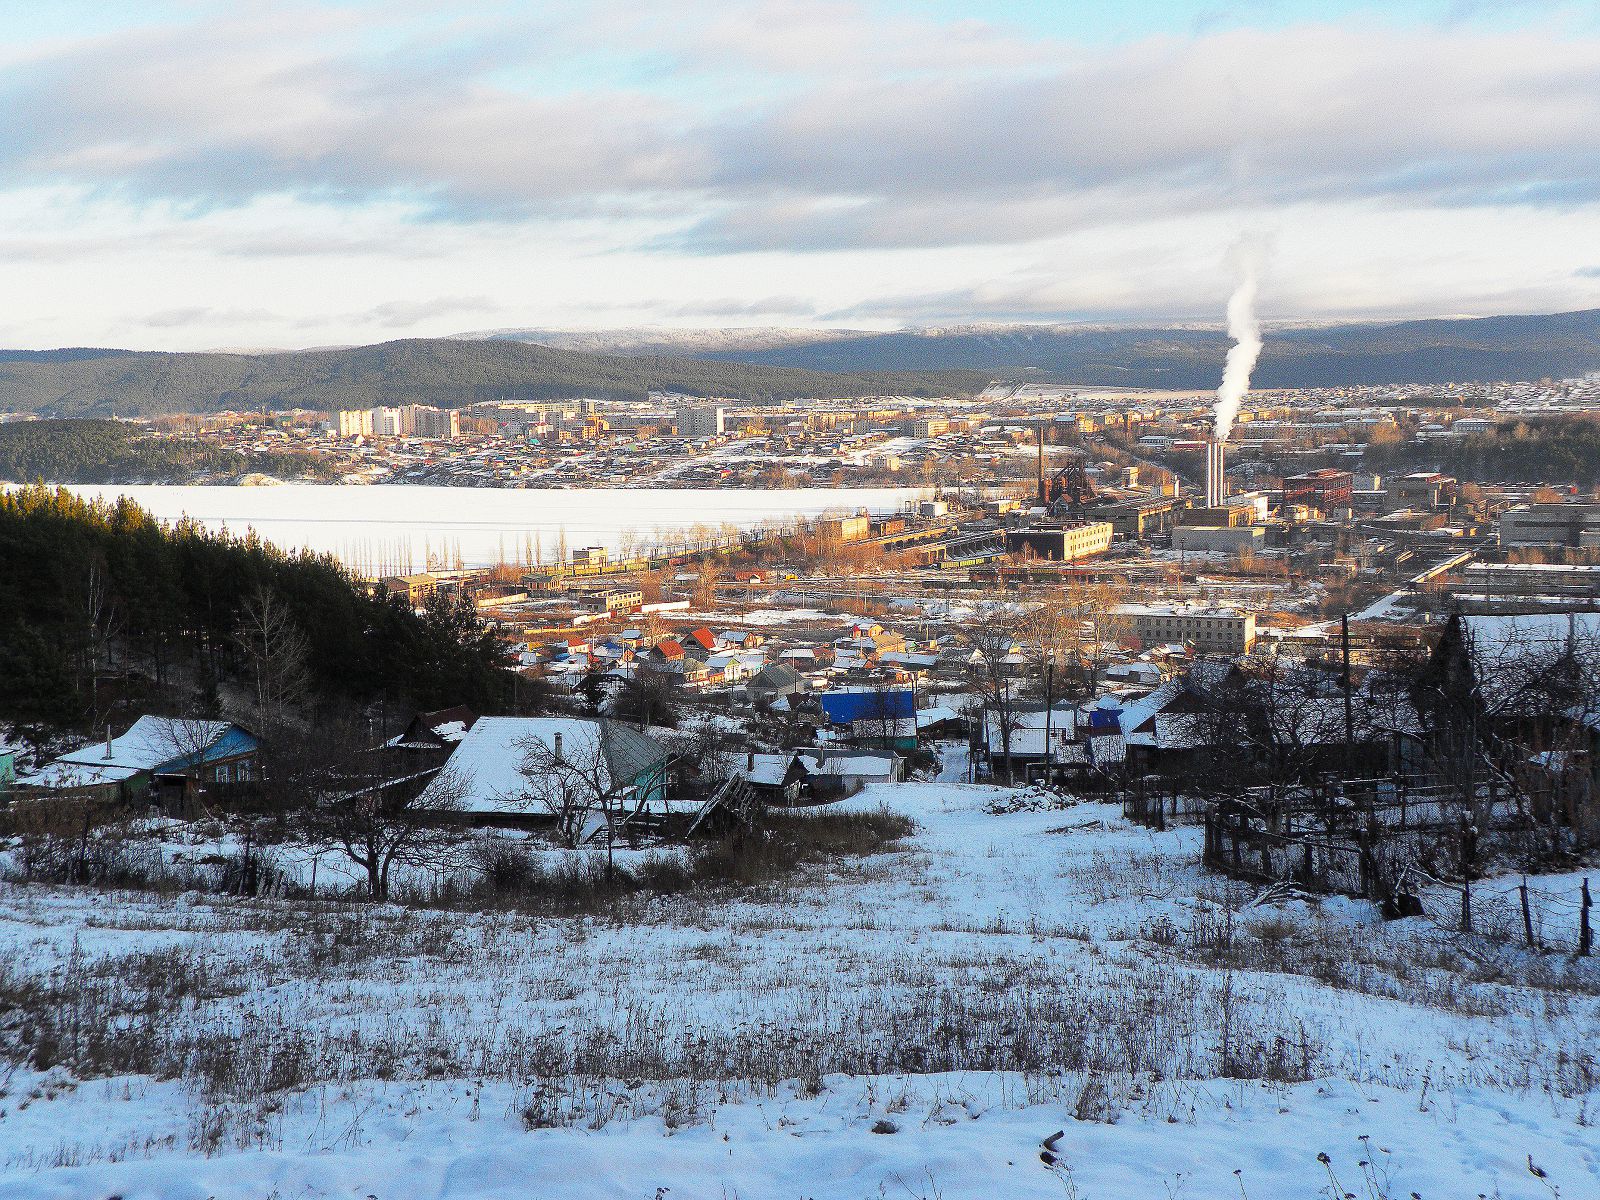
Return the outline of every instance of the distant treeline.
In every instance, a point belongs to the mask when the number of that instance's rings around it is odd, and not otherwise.
[[[325,476],[329,471],[316,456],[304,454],[247,454],[193,440],[156,437],[118,422],[99,420],[38,420],[0,424],[0,480],[19,482],[42,480],[59,483],[183,482],[199,476],[236,475],[252,472],[288,477]]]
[[[1380,471],[1420,467],[1442,470],[1465,481],[1571,483],[1587,488],[1600,484],[1600,421],[1586,416],[1555,416],[1502,421],[1492,433],[1423,442],[1401,441],[1368,445],[1364,459],[1372,469]]]
[[[293,697],[296,707],[387,701],[426,708],[462,703],[490,712],[505,702],[511,680],[498,642],[466,604],[438,598],[419,614],[399,599],[373,597],[328,557],[285,553],[254,538],[212,533],[192,523],[165,526],[131,501],[89,503],[61,489],[32,486],[0,494],[0,719],[83,726],[109,717],[118,704],[155,703],[182,712],[213,711],[226,684],[249,688],[240,635],[250,606],[269,596],[284,617],[273,636],[299,644],[305,695]]]
[[[991,379],[987,371],[899,371],[838,373],[688,358],[607,356],[497,340],[468,341],[438,339],[401,341],[349,349],[265,354],[135,353],[0,360],[0,408],[58,416],[151,415],[225,410],[341,409],[420,403],[457,407],[483,401],[557,399],[575,396],[642,400],[651,389],[748,399],[835,398],[869,394],[940,395],[980,391]]]

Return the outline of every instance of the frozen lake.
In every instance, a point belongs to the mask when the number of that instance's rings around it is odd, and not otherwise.
[[[660,489],[523,490],[393,485],[167,486],[143,485],[70,485],[70,490],[86,498],[128,496],[162,520],[191,517],[210,527],[242,534],[249,528],[274,545],[332,553],[356,570],[423,569],[430,557],[472,565],[532,559],[534,549],[550,560],[563,536],[569,548],[599,544],[614,552],[680,540],[697,529],[746,528],[800,516],[859,511],[887,512],[927,492],[909,488],[808,489],[764,491],[712,489]]]

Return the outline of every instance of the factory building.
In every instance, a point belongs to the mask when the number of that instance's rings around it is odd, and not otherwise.
[[[1600,547],[1600,504],[1559,504],[1535,503],[1515,507],[1501,515],[1499,525],[1500,543],[1504,547],[1539,546]]]
[[[1283,505],[1303,505],[1325,512],[1351,505],[1354,491],[1354,477],[1352,473],[1334,468],[1322,468],[1312,472],[1286,477],[1283,484]]]
[[[1045,560],[1071,562],[1105,553],[1111,545],[1113,530],[1111,523],[1102,521],[1042,524],[1005,531],[1006,551],[1013,554],[1029,554]]]

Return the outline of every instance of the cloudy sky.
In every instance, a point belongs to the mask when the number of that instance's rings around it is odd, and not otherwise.
[[[107,345],[152,348],[321,345],[523,326],[932,325],[977,321],[1218,319],[1230,285],[1229,250],[1244,236],[1265,247],[1262,314],[1277,320],[1545,311],[1600,306],[1600,4],[1531,0],[992,0],[633,0],[210,2],[203,0],[0,0],[0,347]]]

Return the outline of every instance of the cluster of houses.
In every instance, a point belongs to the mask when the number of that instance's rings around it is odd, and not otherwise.
[[[484,827],[542,827],[556,809],[606,810],[607,818],[657,825],[696,809],[717,784],[731,777],[772,803],[799,805],[836,800],[869,784],[897,782],[906,778],[906,758],[894,750],[853,745],[852,721],[883,707],[874,697],[859,696],[855,710],[838,709],[837,742],[777,754],[749,751],[733,756],[708,775],[708,764],[677,753],[669,731],[645,729],[605,717],[481,717],[462,706],[416,714],[402,732],[362,751],[340,766],[339,794],[395,801],[455,823]],[[17,776],[9,749],[0,762],[6,771],[0,793],[188,815],[200,809],[248,800],[263,779],[263,743],[238,723],[143,715],[122,733],[70,751]],[[916,743],[898,719],[890,719],[891,743],[908,749]],[[908,693],[892,693],[893,712],[910,711]]]
[[[632,655],[609,670],[678,672],[719,659],[740,663],[745,698],[784,717],[763,748],[732,725],[715,762],[704,752],[684,753],[674,731],[639,727],[606,716],[482,717],[460,706],[417,715],[402,732],[360,752],[355,789],[431,802],[474,825],[537,825],[551,810],[551,792],[587,791],[630,819],[662,821],[692,811],[725,782],[773,804],[814,804],[965,761],[969,780],[1039,781],[1087,793],[1154,776],[1181,782],[1213,767],[1218,749],[1244,756],[1294,749],[1301,767],[1411,776],[1422,769],[1430,722],[1411,685],[1375,670],[1347,684],[1337,673],[1285,659],[1215,658],[1104,682],[1089,701],[1039,703],[1019,680],[1015,698],[919,687],[920,674],[903,659],[964,660],[934,646],[912,646],[866,622],[836,639],[785,647],[756,634],[699,630],[675,637],[617,636],[598,645]],[[195,797],[222,798],[260,785],[263,747],[253,732],[234,722],[147,716],[30,770],[16,770],[12,748],[0,746],[0,793],[67,796],[183,811]],[[1600,623],[1546,617],[1468,617],[1441,641],[1434,660],[1477,679],[1467,692],[1486,702],[1515,657],[1538,663],[1579,661],[1586,705],[1565,714],[1563,730],[1540,729],[1538,750],[1519,766],[1547,773],[1579,771],[1585,797],[1600,784]],[[1585,657],[1566,653],[1583,635]],[[852,652],[866,665],[837,667]]]
[[[632,628],[588,637],[570,636],[557,642],[522,647],[521,664],[560,686],[576,688],[595,675],[624,679],[652,673],[676,686],[699,692],[731,692],[734,699],[767,706],[804,692],[822,691],[841,682],[858,683],[867,678],[905,682],[931,671],[938,664],[937,643],[909,643],[905,637],[874,622],[857,622],[832,637],[801,638],[777,637],[751,631],[703,627],[677,632]]]

